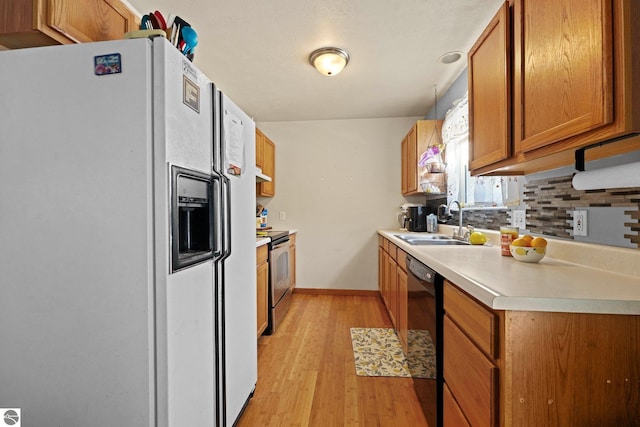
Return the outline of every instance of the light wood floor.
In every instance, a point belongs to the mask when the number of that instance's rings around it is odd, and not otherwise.
[[[426,427],[427,423],[421,409],[410,378],[360,377],[356,376],[350,334],[350,327],[392,327],[380,298],[367,296],[339,296],[294,294],[291,309],[274,335],[261,337],[258,346],[258,380],[255,393],[238,423],[237,427],[276,426],[315,426],[319,427],[342,426],[394,426]]]

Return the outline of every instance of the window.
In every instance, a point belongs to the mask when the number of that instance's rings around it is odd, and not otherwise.
[[[520,204],[519,194],[522,183],[522,177],[511,176],[507,177],[494,176],[488,177],[482,176],[472,177],[468,170],[469,136],[468,103],[468,93],[454,102],[454,106],[446,114],[443,125],[442,134],[445,150],[447,178],[447,201],[457,200],[467,206],[490,207]]]

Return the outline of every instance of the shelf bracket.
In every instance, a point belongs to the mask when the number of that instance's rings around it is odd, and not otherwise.
[[[640,135],[640,133],[633,133],[622,136],[608,140],[596,143],[580,148],[575,151],[575,169],[581,172],[585,171],[585,158],[584,154],[586,150],[593,148],[600,147],[607,144],[616,142],[630,138]]]

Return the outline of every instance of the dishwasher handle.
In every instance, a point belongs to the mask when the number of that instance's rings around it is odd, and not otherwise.
[[[406,259],[406,264],[407,270],[411,272],[417,278],[422,281],[434,284],[436,280],[436,272],[432,269],[426,266],[414,258],[407,254]]]

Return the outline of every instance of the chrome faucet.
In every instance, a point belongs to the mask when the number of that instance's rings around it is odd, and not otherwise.
[[[462,208],[460,203],[456,200],[451,200],[447,206],[447,210],[448,214],[452,214],[450,209],[452,204],[457,204],[459,211],[459,226],[457,232],[454,229],[454,232],[452,238],[460,240],[465,240],[466,236],[463,232],[463,223]]]

